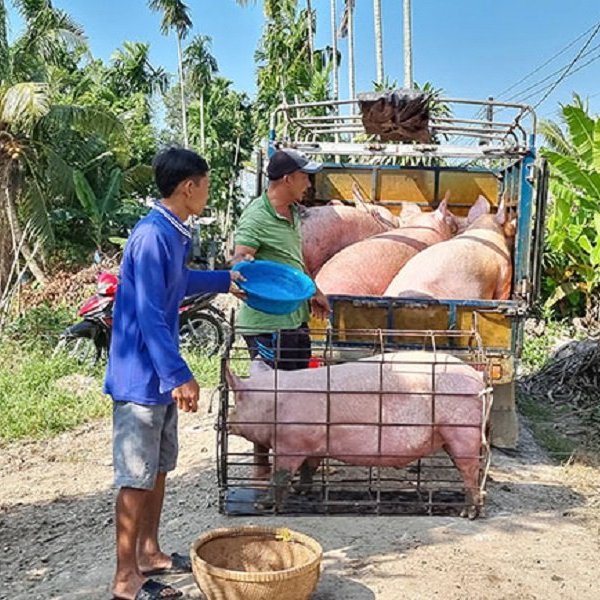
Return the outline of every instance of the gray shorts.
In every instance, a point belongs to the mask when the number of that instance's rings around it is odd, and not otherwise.
[[[113,449],[114,483],[117,488],[126,487],[150,490],[154,488],[157,474],[174,470],[176,466],[178,453],[177,418],[177,407],[175,403],[164,405],[142,405],[129,402],[113,402]]]

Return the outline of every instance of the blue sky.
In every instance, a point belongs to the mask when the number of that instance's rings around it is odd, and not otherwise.
[[[496,96],[557,53],[600,20],[600,0],[413,0],[414,79],[419,82],[429,81],[445,90],[447,96],[482,99],[490,95]],[[176,73],[176,47],[174,38],[161,36],[159,29],[160,16],[149,11],[146,0],[54,0],[55,5],[69,12],[84,28],[94,55],[106,59],[126,40],[150,42],[153,64],[163,66],[170,72]],[[233,80],[236,88],[253,94],[255,89],[255,69],[253,57],[263,22],[262,3],[245,9],[237,6],[234,0],[187,0],[194,24],[194,32],[207,34],[213,37],[213,50],[223,75]],[[555,116],[559,102],[568,101],[573,90],[589,97],[592,112],[600,113],[600,59],[586,66],[563,82],[538,109],[540,116]],[[356,0],[357,91],[370,89],[375,76],[375,61],[372,0]],[[401,82],[403,78],[402,0],[382,0],[384,23],[384,51],[386,75]],[[542,94],[525,99],[525,88],[565,66],[573,59],[587,39],[583,38],[533,76],[500,98],[507,99],[516,93],[515,101],[537,102]],[[318,14],[317,47],[330,43],[329,0],[312,0]],[[587,49],[598,48],[580,61],[575,68],[600,55],[600,32]],[[345,57],[341,70],[342,98],[348,96]],[[18,33],[20,23],[12,11],[12,35]],[[345,55],[346,41],[340,40],[340,48]],[[340,14],[344,0],[338,0]],[[548,79],[547,85],[556,79],[556,75]]]

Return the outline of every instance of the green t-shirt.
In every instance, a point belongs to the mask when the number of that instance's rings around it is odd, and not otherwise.
[[[291,206],[292,223],[276,212],[265,192],[246,207],[241,216],[235,234],[235,244],[248,246],[256,249],[255,259],[260,260],[268,260],[289,265],[304,272],[305,268],[303,259],[300,217],[296,205]],[[280,329],[292,329],[298,327],[309,319],[308,303],[304,303],[299,309],[289,315],[273,315],[252,309],[244,303],[237,316],[237,326],[245,333],[255,334],[271,333]]]

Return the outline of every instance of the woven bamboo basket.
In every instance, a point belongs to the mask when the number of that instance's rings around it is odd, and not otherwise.
[[[248,527],[215,529],[201,536],[191,546],[191,559],[195,581],[208,600],[307,600],[315,589],[320,575],[322,548],[317,542],[308,536],[288,529],[246,526]]]

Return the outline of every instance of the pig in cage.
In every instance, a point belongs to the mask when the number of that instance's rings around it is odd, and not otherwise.
[[[485,352],[476,331],[427,331],[346,330],[342,333],[331,329],[310,334],[322,342],[314,344],[308,369],[286,370],[288,350],[278,341],[264,361],[260,357],[251,361],[245,346],[233,334],[223,356],[218,432],[219,507],[223,513],[251,515],[282,514],[459,514],[475,519],[483,508],[490,457],[489,424],[492,395]],[[339,342],[343,339],[361,339],[360,343]]]

